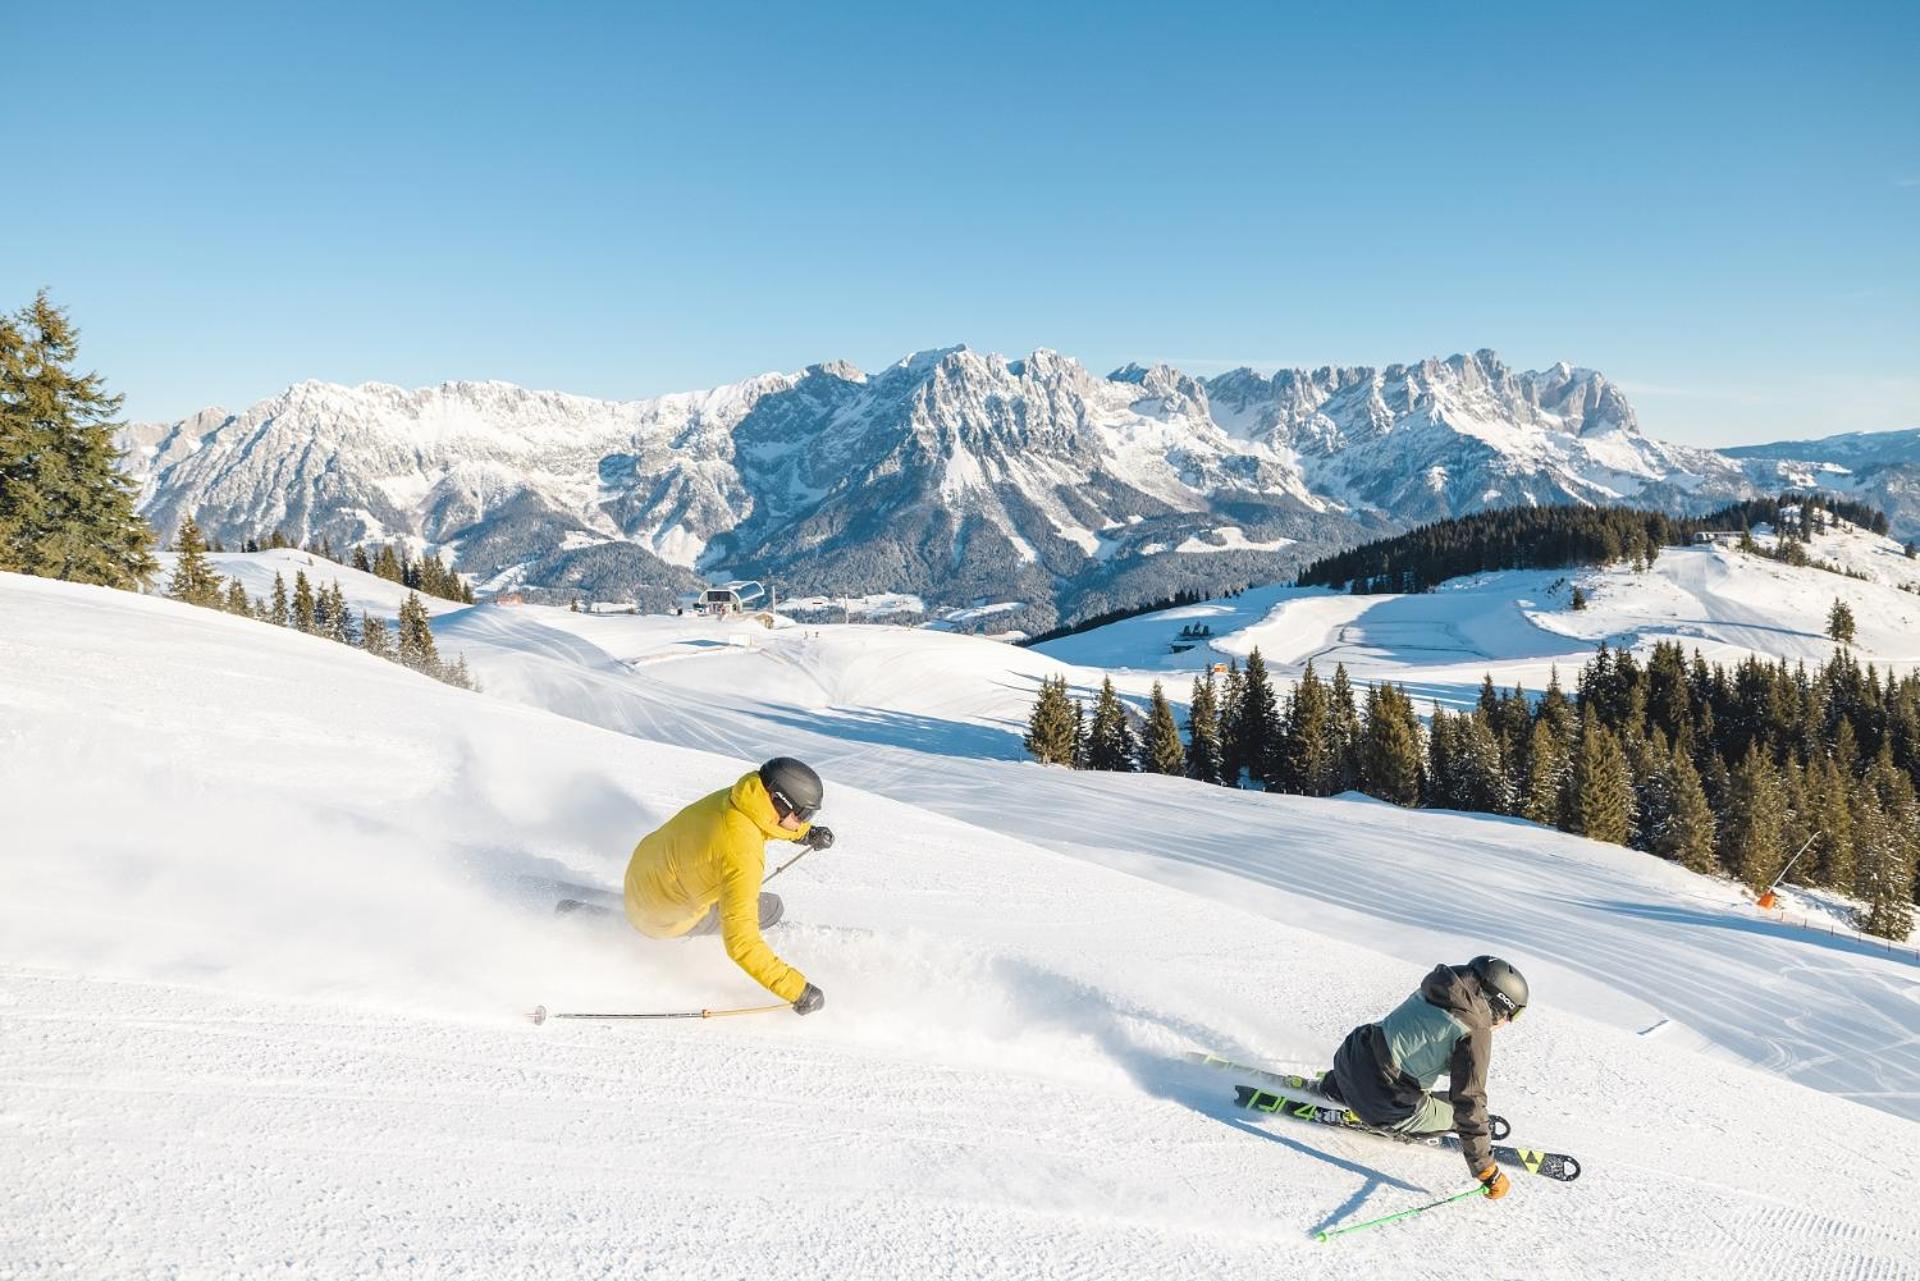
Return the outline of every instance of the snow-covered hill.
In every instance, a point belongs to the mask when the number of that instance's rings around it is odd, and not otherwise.
[[[1103,378],[1051,350],[1012,360],[959,347],[919,353],[871,376],[841,362],[643,402],[607,402],[492,383],[453,383],[426,390],[302,383],[235,415],[215,408],[178,423],[138,425],[124,433],[147,513],[166,531],[188,512],[229,543],[279,527],[297,541],[401,537],[457,547],[460,567],[497,587],[526,583],[659,604],[692,585],[691,569],[779,579],[795,594],[912,593],[949,608],[1024,601],[1028,631],[1051,624],[1058,612],[1086,613],[1196,585],[1283,577],[1290,566],[1383,528],[1488,506],[1557,501],[1706,503],[1750,491],[1741,469],[1715,455],[1646,439],[1617,388],[1589,369],[1514,373],[1489,352],[1398,367],[1284,371],[1269,379],[1243,369],[1206,382],[1167,366],[1130,366]]]
[[[1644,857],[1512,823],[1065,773],[976,755],[971,700],[998,698],[986,655],[1049,671],[1053,660],[966,637],[880,628],[757,629],[736,626],[490,606],[444,619],[476,651],[491,637],[487,686],[662,737],[728,746],[718,757],[442,686],[326,642],[167,601],[0,574],[0,796],[11,838],[0,846],[0,1179],[10,1191],[0,1270],[17,1275],[660,1272],[801,1277],[1455,1275],[1463,1257],[1491,1276],[1914,1276],[1920,1245],[1906,1200],[1920,1169],[1916,1098],[1913,966],[1750,918],[1710,884]],[[1314,1244],[1313,1229],[1413,1205],[1464,1182],[1458,1158],[1236,1113],[1222,1077],[1178,1060],[1192,1047],[1311,1065],[1354,1023],[1397,1001],[1430,962],[1492,947],[1524,964],[1536,1007],[1497,1043],[1492,1097],[1522,1138],[1578,1152],[1588,1170],[1574,1186],[1528,1179],[1502,1204],[1471,1203],[1337,1245]],[[531,876],[613,883],[636,834],[738,771],[772,741],[824,762],[839,844],[781,880],[793,921],[772,939],[829,993],[822,1014],[692,1023],[530,1026],[516,1012],[533,1003],[654,1009],[753,1002],[756,994],[713,948],[556,921]]]
[[[1141,615],[1038,646],[1049,656],[1071,664],[1169,674],[1198,672],[1203,664],[1244,656],[1257,646],[1279,675],[1297,675],[1312,658],[1325,670],[1342,661],[1357,679],[1388,679],[1409,685],[1418,697],[1462,706],[1474,698],[1484,675],[1539,691],[1556,667],[1567,680],[1601,642],[1646,654],[1658,640],[1676,641],[1714,661],[1735,661],[1749,654],[1818,664],[1832,653],[1826,618],[1835,599],[1848,603],[1859,625],[1853,652],[1884,670],[1909,671],[1920,659],[1920,567],[1896,541],[1838,521],[1834,530],[1813,536],[1807,555],[1850,572],[1792,566],[1726,545],[1664,549],[1650,570],[1507,571],[1455,580],[1428,594],[1353,596],[1318,588],[1259,587],[1236,597]],[[1181,636],[1182,629],[1205,626],[1210,634],[1197,642]],[[1575,584],[1588,599],[1584,610],[1571,608]],[[1764,550],[1774,541],[1763,529],[1756,540]],[[1173,644],[1194,646],[1175,654]]]
[[[301,550],[288,548],[236,553],[210,553],[205,557],[213,572],[224,580],[238,580],[251,598],[271,601],[276,575],[291,593],[298,574],[305,574],[315,591],[337,583],[349,607],[357,613],[365,612],[389,620],[395,619],[410,590],[402,585]],[[422,593],[420,599],[430,614],[437,616],[468,608],[463,604]],[[163,589],[173,571],[176,556],[168,551],[156,555],[161,568],[153,583],[156,590]]]

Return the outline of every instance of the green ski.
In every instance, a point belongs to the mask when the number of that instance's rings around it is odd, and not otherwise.
[[[1318,1076],[1309,1077],[1280,1073],[1232,1061],[1206,1052],[1192,1051],[1183,1055],[1188,1061],[1242,1075],[1251,1076],[1289,1090],[1309,1095],[1316,1099],[1331,1102],[1319,1089]],[[1490,1135],[1496,1141],[1506,1139],[1512,1130],[1505,1117],[1489,1114]]]
[[[1277,1092],[1239,1084],[1236,1088],[1236,1105],[1253,1111],[1275,1114],[1372,1135],[1412,1145],[1458,1148],[1459,1140],[1454,1134],[1412,1136],[1368,1126],[1351,1110],[1325,1102],[1316,1103],[1290,1098]],[[1579,1176],[1581,1167],[1577,1159],[1569,1155],[1494,1143],[1490,1148],[1497,1163],[1563,1182],[1571,1182]]]

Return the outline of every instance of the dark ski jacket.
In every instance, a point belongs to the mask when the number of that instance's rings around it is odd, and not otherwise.
[[[1388,1127],[1406,1121],[1417,1112],[1442,1072],[1450,1077],[1448,1097],[1453,1107],[1454,1123],[1468,1166],[1477,1175],[1492,1163],[1486,1092],[1493,1016],[1476,978],[1467,967],[1439,965],[1422,981],[1421,988],[1382,1020],[1353,1029],[1337,1051],[1333,1065],[1337,1085],[1348,1106],[1370,1125]]]

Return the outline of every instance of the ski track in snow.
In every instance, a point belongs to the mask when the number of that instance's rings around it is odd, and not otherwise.
[[[0,1276],[398,1275],[817,1277],[1457,1277],[1464,1258],[1488,1277],[1917,1278],[1920,1127],[1911,1121],[1916,967],[1740,916],[1664,864],[1515,823],[1051,771],[1009,760],[1018,737],[979,707],[1024,702],[1052,659],[957,638],[881,629],[783,629],[719,658],[632,664],[630,648],[670,644],[674,626],[492,608],[447,613],[441,646],[468,653],[489,693],[459,693],[325,642],[165,602],[0,575],[0,806],[14,822],[0,870]],[[1491,1099],[1522,1141],[1577,1153],[1587,1170],[1575,1186],[1523,1177],[1498,1207],[1475,1201],[1323,1246],[1311,1233],[1459,1190],[1460,1158],[1234,1110],[1231,1074],[1182,1062],[1186,1049],[1312,1068],[1353,1022],[1385,1012],[1430,965],[1487,946],[1513,950],[1541,993],[1527,1020],[1497,1036]],[[643,1025],[526,1022],[524,1008],[687,1008],[754,1003],[757,994],[709,940],[653,945],[613,921],[554,919],[550,881],[612,887],[638,834],[776,747],[820,759],[839,843],[780,878],[790,915],[769,940],[829,992],[822,1014]],[[899,659],[939,645],[937,676]]]

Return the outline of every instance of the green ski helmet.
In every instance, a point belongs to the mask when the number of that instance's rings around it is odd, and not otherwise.
[[[788,757],[776,757],[765,762],[759,769],[758,774],[772,801],[778,816],[784,820],[790,813],[801,822],[808,822],[822,805],[824,794],[823,784],[817,772],[801,761]]]
[[[1529,988],[1526,979],[1509,963],[1497,957],[1483,955],[1473,959],[1467,967],[1476,977],[1493,1013],[1510,1021],[1519,1018],[1528,1004]]]

